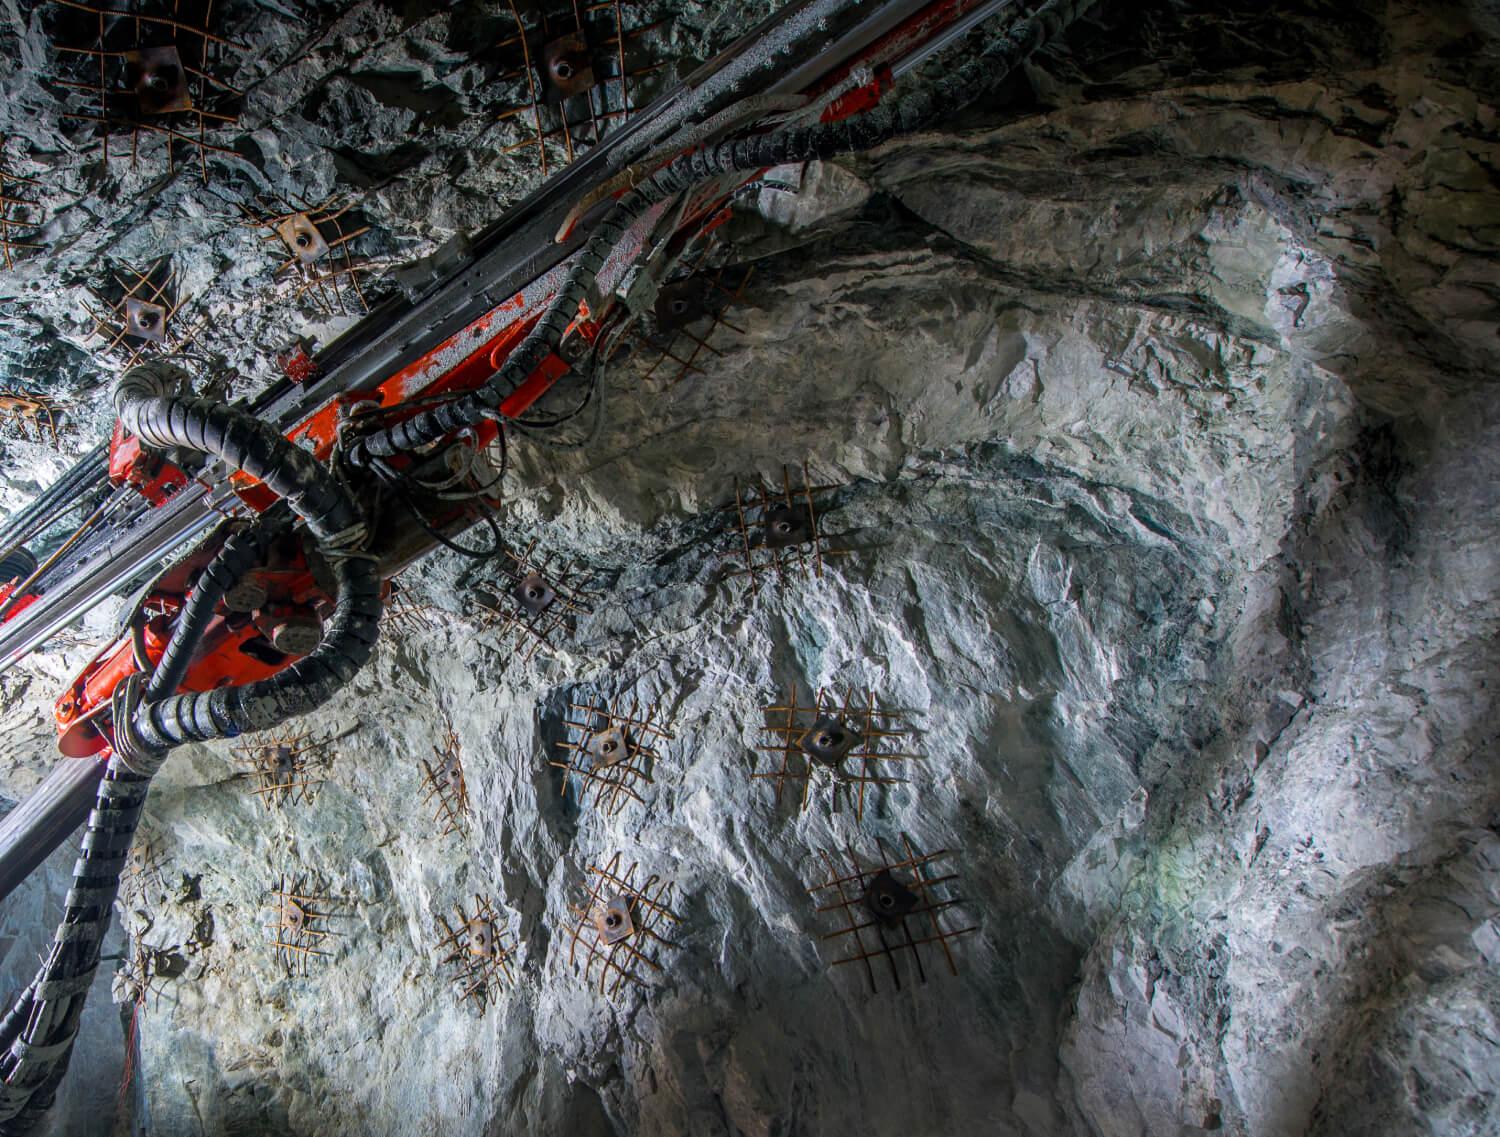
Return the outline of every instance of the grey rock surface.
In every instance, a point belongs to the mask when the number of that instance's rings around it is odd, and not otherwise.
[[[1496,478],[1497,34],[1494,4],[1286,4],[1113,6],[983,106],[938,130],[805,172],[797,198],[770,189],[733,221],[733,242],[757,271],[701,369],[674,382],[645,343],[607,374],[601,418],[517,443],[506,535],[581,563],[599,592],[593,610],[541,652],[477,618],[471,598],[498,585],[494,567],[435,557],[403,579],[420,606],[336,703],[295,728],[335,742],[311,802],[267,810],[230,745],[177,752],[154,788],[145,829],[163,870],[134,888],[120,920],[138,942],[179,947],[190,964],[141,1015],[133,1117],[155,1133],[998,1134],[1110,1137],[1485,1134],[1499,1130],[1500,776],[1495,769]],[[319,193],[352,184],[338,153],[389,153],[424,113],[389,75],[420,59],[421,86],[465,91],[470,65],[440,27],[362,4],[329,24],[341,62],[289,66],[263,79],[265,122],[256,177],[295,168]],[[813,893],[833,855],[905,839],[955,871],[952,953],[872,995]],[[823,689],[872,689],[914,728],[906,782],[873,795],[862,817],[817,780],[804,810],[778,803],[768,782],[767,707]],[[617,853],[674,885],[673,924],[646,985],[602,996],[569,952],[588,873]],[[451,165],[472,118],[422,128],[426,156],[372,200],[389,256],[418,252],[489,216],[523,183],[500,168]],[[836,550],[824,570],[753,588],[735,569],[734,485],[803,462],[830,490],[819,512]],[[642,799],[613,816],[580,801],[555,767],[572,705],[599,698],[655,705],[669,732]],[[482,1016],[460,998],[436,922],[479,894],[502,911],[515,979]],[[17,797],[38,778],[45,705],[90,648],[85,641],[7,679],[3,785]],[[266,939],[282,874],[329,898],[330,955],[289,977]],[[461,752],[470,810],[462,832],[444,834],[421,777],[452,729]],[[220,284],[224,363],[247,374],[266,337],[232,275]],[[6,318],[66,327],[60,308],[17,299]],[[683,7],[694,36],[728,32],[699,6]],[[268,47],[302,42],[270,18],[255,24]],[[7,505],[38,479],[6,462]],[[183,243],[186,265],[212,272],[201,235]],[[58,252],[25,272],[66,273]]]

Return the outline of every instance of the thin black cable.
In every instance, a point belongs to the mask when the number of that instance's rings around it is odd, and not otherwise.
[[[491,507],[480,496],[473,499],[480,509],[482,519],[490,529],[494,540],[493,548],[485,549],[471,549],[454,542],[431,524],[420,510],[406,486],[402,475],[382,463],[377,463],[372,467],[379,478],[393,490],[402,504],[428,535],[453,552],[475,560],[488,560],[498,556],[504,547],[498,521]]]
[[[922,128],[966,106],[991,89],[1027,57],[1095,4],[1098,0],[1044,0],[1037,8],[1001,32],[983,51],[931,83],[846,120],[812,125],[727,141],[677,157],[619,198],[577,255],[562,283],[533,327],[489,381],[460,398],[419,413],[362,439],[350,455],[355,464],[420,449],[489,415],[543,363],[561,341],[608,260],[638,220],[652,208],[713,179],[866,150],[895,137]]]

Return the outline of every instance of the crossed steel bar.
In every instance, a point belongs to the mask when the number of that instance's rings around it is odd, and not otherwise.
[[[776,770],[752,772],[751,778],[769,780],[776,784],[776,800],[779,807],[788,782],[801,784],[796,808],[800,813],[807,805],[813,774],[813,763],[799,743],[820,717],[837,719],[861,738],[861,742],[846,754],[832,777],[832,809],[837,812],[841,791],[853,800],[857,820],[863,822],[867,793],[872,787],[906,784],[908,779],[880,772],[892,763],[920,760],[923,756],[910,751],[882,749],[912,735],[903,725],[902,713],[878,709],[873,689],[858,695],[850,689],[841,705],[836,697],[819,688],[811,704],[798,705],[796,689],[792,689],[785,704],[765,707],[766,716],[782,716],[785,721],[765,723],[760,729],[776,737],[774,743],[758,745],[756,749],[780,755],[780,764]],[[858,763],[857,770],[843,769],[843,763]]]
[[[824,850],[820,854],[828,870],[827,880],[806,889],[811,896],[830,891],[834,898],[815,907],[817,913],[834,915],[842,926],[819,937],[825,942],[838,942],[846,954],[832,961],[832,966],[862,965],[872,993],[879,993],[874,960],[885,958],[894,988],[901,989],[901,976],[895,957],[907,952],[920,982],[926,982],[927,974],[922,951],[938,951],[952,975],[959,971],[950,945],[953,940],[978,930],[977,926],[949,927],[944,924],[945,914],[962,900],[946,895],[946,887],[959,878],[955,872],[933,875],[935,863],[950,854],[945,850],[922,854],[905,834],[900,835],[902,849],[893,857],[884,840],[877,838],[877,859],[863,861],[849,845],[843,851],[848,867],[843,869],[836,861],[837,853]],[[886,871],[917,896],[916,905],[889,928],[868,907],[865,897],[873,879]]]
[[[611,816],[617,815],[631,800],[644,804],[644,798],[636,786],[654,784],[652,772],[661,758],[655,743],[673,739],[673,735],[655,722],[658,706],[650,703],[642,713],[633,698],[629,710],[623,714],[607,701],[569,704],[572,711],[581,717],[567,719],[566,726],[577,732],[576,739],[563,739],[555,744],[571,753],[567,759],[551,759],[548,764],[564,771],[560,793],[566,795],[572,774],[579,779],[578,806],[585,807],[591,787],[594,791],[595,806]],[[590,754],[589,745],[593,738],[610,729],[618,729],[625,739],[626,755],[611,764],[602,764]]]
[[[12,208],[24,210],[38,208],[39,203],[22,194],[39,189],[41,184],[38,180],[11,173],[4,161],[4,139],[0,137],[0,257],[6,270],[12,270],[16,262],[24,253],[42,250],[44,246],[24,239],[33,235],[34,226],[12,215]]]
[[[622,852],[616,852],[604,868],[592,863],[588,867],[587,899],[583,905],[569,905],[577,920],[572,928],[568,962],[577,970],[581,951],[584,982],[592,984],[594,967],[598,964],[598,992],[613,997],[627,982],[644,987],[649,973],[663,970],[657,957],[661,948],[676,945],[658,930],[666,923],[677,924],[681,918],[671,909],[673,884],[652,873],[641,886],[636,883],[638,861],[621,873]],[[617,897],[627,904],[633,929],[628,937],[608,944],[594,922],[599,912]]]
[[[464,830],[469,812],[469,803],[459,740],[452,724],[447,722],[444,731],[444,741],[441,747],[434,745],[433,752],[437,761],[435,765],[426,759],[421,759],[425,792],[422,800],[424,805],[437,804],[432,820],[443,823],[442,835],[446,836]]]
[[[313,739],[311,733],[276,732],[233,746],[231,751],[251,766],[242,776],[255,780],[257,785],[249,791],[269,810],[311,801],[323,778],[314,776],[310,767],[315,762],[325,765],[332,740],[325,738]]]
[[[506,570],[511,585],[534,573],[541,577],[554,593],[552,601],[537,613],[528,612],[518,601],[511,608],[492,605],[477,596],[469,597],[474,612],[485,625],[499,629],[522,641],[531,640],[523,658],[529,661],[542,646],[553,647],[553,634],[570,630],[578,618],[591,612],[594,595],[579,582],[585,571],[573,561],[536,554],[537,541],[532,539],[523,552],[505,551],[514,568]],[[504,604],[503,596],[497,603]]]
[[[359,281],[360,275],[374,271],[375,265],[353,257],[352,243],[372,230],[370,225],[360,224],[345,231],[344,223],[356,204],[329,198],[316,205],[277,199],[262,202],[269,212],[256,212],[242,205],[241,209],[252,227],[268,229],[263,239],[285,243],[280,227],[301,215],[316,229],[326,245],[326,251],[317,263],[306,264],[293,252],[273,270],[273,277],[282,279],[292,274],[298,279],[293,294],[296,300],[311,295],[328,315],[362,315],[368,313],[370,306]]]
[[[274,957],[284,968],[288,976],[307,976],[311,960],[331,958],[335,954],[329,941],[342,935],[329,927],[329,921],[337,916],[336,905],[328,896],[305,892],[305,878],[298,877],[288,888],[288,876],[282,872],[277,888],[271,893],[276,899],[274,907],[276,923],[264,925],[274,949]]]
[[[94,15],[98,24],[94,42],[87,46],[55,44],[61,54],[89,57],[97,63],[97,79],[85,82],[57,77],[57,85],[93,95],[99,104],[97,113],[64,112],[65,118],[95,123],[100,127],[101,153],[106,164],[110,156],[110,133],[129,133],[132,166],[138,161],[140,136],[143,131],[165,136],[169,176],[175,172],[175,144],[181,142],[197,151],[202,180],[208,182],[207,154],[216,153],[233,156],[234,150],[208,142],[209,122],[221,126],[235,123],[239,116],[211,108],[219,99],[241,97],[243,92],[211,73],[210,48],[247,52],[249,47],[210,31],[214,0],[206,0],[201,24],[178,18],[181,0],[173,0],[171,15],[102,7],[73,0],[51,0],[58,6]],[[173,46],[178,47],[184,71],[196,81],[189,109],[169,113],[193,117],[196,127],[185,131],[163,123],[123,117],[111,113],[110,99],[125,92],[110,85],[108,61],[123,58],[126,51],[143,47],[143,35],[148,28],[170,31]],[[110,33],[113,21],[135,30],[131,47],[123,47]],[[189,61],[194,47],[198,48],[196,65]]]
[[[511,966],[511,950],[503,946],[504,926],[501,916],[488,897],[475,893],[473,913],[466,913],[462,902],[455,905],[456,920],[452,923],[441,913],[435,918],[442,936],[435,949],[442,955],[440,966],[452,967],[461,1003],[474,1002],[482,1017],[504,987],[513,986],[515,981]],[[475,919],[487,925],[494,944],[493,952],[476,952],[473,940],[473,923]]]
[[[744,486],[736,478],[734,508],[744,567],[733,570],[731,576],[749,576],[753,592],[758,593],[762,576],[774,575],[782,583],[791,575],[812,573],[821,579],[827,557],[847,555],[849,550],[827,548],[828,539],[821,531],[821,518],[813,496],[841,488],[835,484],[814,484],[807,463],[801,465],[801,485],[793,486],[790,466],[783,466],[781,489],[775,489],[759,479]],[[757,541],[755,527],[763,524],[769,511],[780,506],[795,512],[799,505],[806,511],[810,530],[810,540],[780,548],[771,547],[763,540]]]
[[[176,272],[165,259],[144,272],[123,264],[119,272],[111,270],[110,279],[123,293],[116,299],[111,299],[102,292],[91,287],[89,291],[103,308],[99,311],[85,303],[84,308],[94,323],[89,336],[99,336],[108,341],[96,352],[100,356],[118,356],[119,367],[127,370],[139,364],[150,351],[175,356],[187,352],[205,328],[207,321],[201,321],[182,331],[176,327],[176,317],[190,302],[178,297],[175,290]],[[161,344],[141,339],[129,330],[125,307],[131,299],[161,306],[165,310],[164,331],[168,338]]]
[[[576,145],[597,143],[613,122],[628,122],[633,106],[629,84],[665,67],[663,63],[644,64],[631,69],[627,64],[626,43],[662,26],[663,20],[626,28],[622,0],[609,0],[588,4],[570,0],[571,26],[559,22],[543,7],[539,23],[529,27],[515,0],[506,0],[517,32],[495,45],[500,48],[521,47],[521,66],[497,76],[504,83],[526,78],[526,103],[503,110],[497,117],[499,121],[523,120],[530,135],[502,149],[506,153],[535,149],[542,176],[550,174],[548,145],[561,144],[566,163],[574,161]],[[614,74],[596,78],[593,88],[579,95],[561,99],[555,108],[548,107],[544,85],[538,81],[539,65],[534,39],[543,45],[569,33],[582,37],[591,54],[601,49],[612,49]],[[600,36],[590,25],[602,15],[613,25],[613,35]],[[618,106],[611,107],[609,86],[618,85]],[[585,117],[574,118],[579,99],[586,100]]]

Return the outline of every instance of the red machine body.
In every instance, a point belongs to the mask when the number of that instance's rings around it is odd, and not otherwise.
[[[160,505],[189,482],[188,474],[144,448],[135,436],[126,436],[122,425],[116,421],[110,444],[108,473],[111,483],[117,486],[130,485],[153,505]]]
[[[235,611],[222,604],[178,690],[187,692],[248,683],[269,677],[303,655],[278,643],[288,628],[316,629],[333,604],[331,587],[325,587],[297,551],[289,561],[253,573],[247,589],[266,593],[254,609]],[[341,425],[362,408],[401,408],[417,397],[461,393],[478,387],[493,374],[536,323],[541,307],[524,308],[518,295],[369,392],[336,398],[288,434],[324,461],[331,455]],[[109,741],[93,722],[109,704],[116,686],[135,671],[156,666],[169,641],[172,618],[186,600],[196,576],[218,550],[209,547],[183,563],[143,602],[142,610],[151,613],[134,635],[126,637],[86,666],[54,706],[61,752],[70,757],[86,757],[103,753]],[[154,505],[160,505],[190,480],[185,472],[146,449],[117,423],[110,450],[110,476],[115,485],[131,485]],[[500,406],[502,416],[519,418],[571,369],[555,352]],[[237,495],[258,513],[274,504],[274,496],[256,480],[239,473],[232,480]],[[600,329],[583,314],[570,330],[591,343]],[[482,447],[494,440],[501,427],[490,421],[476,430],[475,445]],[[313,374],[304,352],[289,362],[305,377]],[[454,350],[476,339],[480,343],[463,354]]]
[[[385,426],[419,412],[431,399],[462,394],[483,385],[534,327],[550,297],[548,289],[535,285],[503,302],[372,389],[336,396],[286,435],[322,461],[330,459],[342,428],[357,414],[379,413]],[[221,606],[179,690],[199,691],[266,678],[300,657],[288,626],[310,626],[332,607],[331,586],[320,583],[317,568],[301,561],[300,551],[256,575],[252,590],[264,589],[264,600],[251,608]],[[108,707],[114,688],[137,669],[154,667],[166,646],[172,616],[185,603],[197,574],[218,550],[210,546],[184,562],[145,601],[141,610],[150,614],[136,632],[89,663],[54,708],[63,752],[78,757],[101,753],[109,742],[93,723]],[[823,121],[841,120],[874,107],[894,85],[892,65],[983,4],[984,0],[940,0],[873,43],[858,60],[822,78],[807,94],[831,91],[863,66],[874,78],[843,93],[823,110]],[[113,484],[132,486],[157,507],[188,483],[190,475],[144,448],[117,423],[110,447],[109,476]],[[571,369],[565,360],[553,353],[499,407],[501,418],[519,418]],[[697,194],[682,212],[677,233],[700,234],[727,221],[731,194],[721,187]],[[230,484],[251,509],[262,512],[275,502],[269,491],[253,479],[238,473]],[[282,368],[293,382],[305,383],[317,374],[316,362],[301,346],[281,357]],[[568,333],[591,343],[599,336],[605,315],[583,311]],[[494,440],[502,427],[487,420],[473,430],[473,444],[482,448]],[[404,469],[416,459],[406,455],[391,459],[392,468]],[[457,507],[449,521],[463,520],[464,509]],[[755,181],[764,171],[749,174],[741,184]]]

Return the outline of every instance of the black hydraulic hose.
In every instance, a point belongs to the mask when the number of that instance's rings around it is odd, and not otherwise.
[[[30,1132],[55,1100],[57,1088],[64,1076],[86,998],[99,963],[100,951],[131,842],[140,817],[150,779],[127,770],[117,757],[113,758],[99,787],[65,904],[65,912],[39,973],[0,1025],[0,1083],[0,1137],[15,1137]]]
[[[1098,0],[1048,0],[1000,34],[986,49],[929,85],[846,120],[795,128],[723,143],[679,157],[621,197],[597,227],[533,329],[486,384],[464,396],[424,411],[353,443],[349,458],[356,464],[418,450],[494,414],[503,399],[530,376],[556,348],[607,259],[634,223],[653,206],[712,178],[869,149],[900,134],[919,129],[966,106],[1002,81],[1016,66],[1088,9]]]
[[[270,427],[241,410],[204,400],[167,396],[159,376],[141,367],[127,374],[115,388],[115,402],[122,423],[146,443],[158,446],[180,446],[217,456],[265,484],[301,518],[331,567],[337,587],[335,607],[316,650],[272,677],[250,684],[162,698],[144,703],[134,720],[142,743],[149,749],[165,750],[187,741],[200,741],[263,729],[320,706],[369,660],[378,633],[380,581],[373,560],[348,548],[363,534],[362,518],[341,484],[325,468]]]
[[[189,598],[178,617],[171,637],[144,692],[147,703],[172,695],[181,684],[191,663],[193,655],[215,613],[215,608],[227,592],[252,568],[266,561],[272,542],[290,526],[290,518],[279,505],[273,517],[269,512],[254,526],[230,536],[214,559],[201,572]]]

